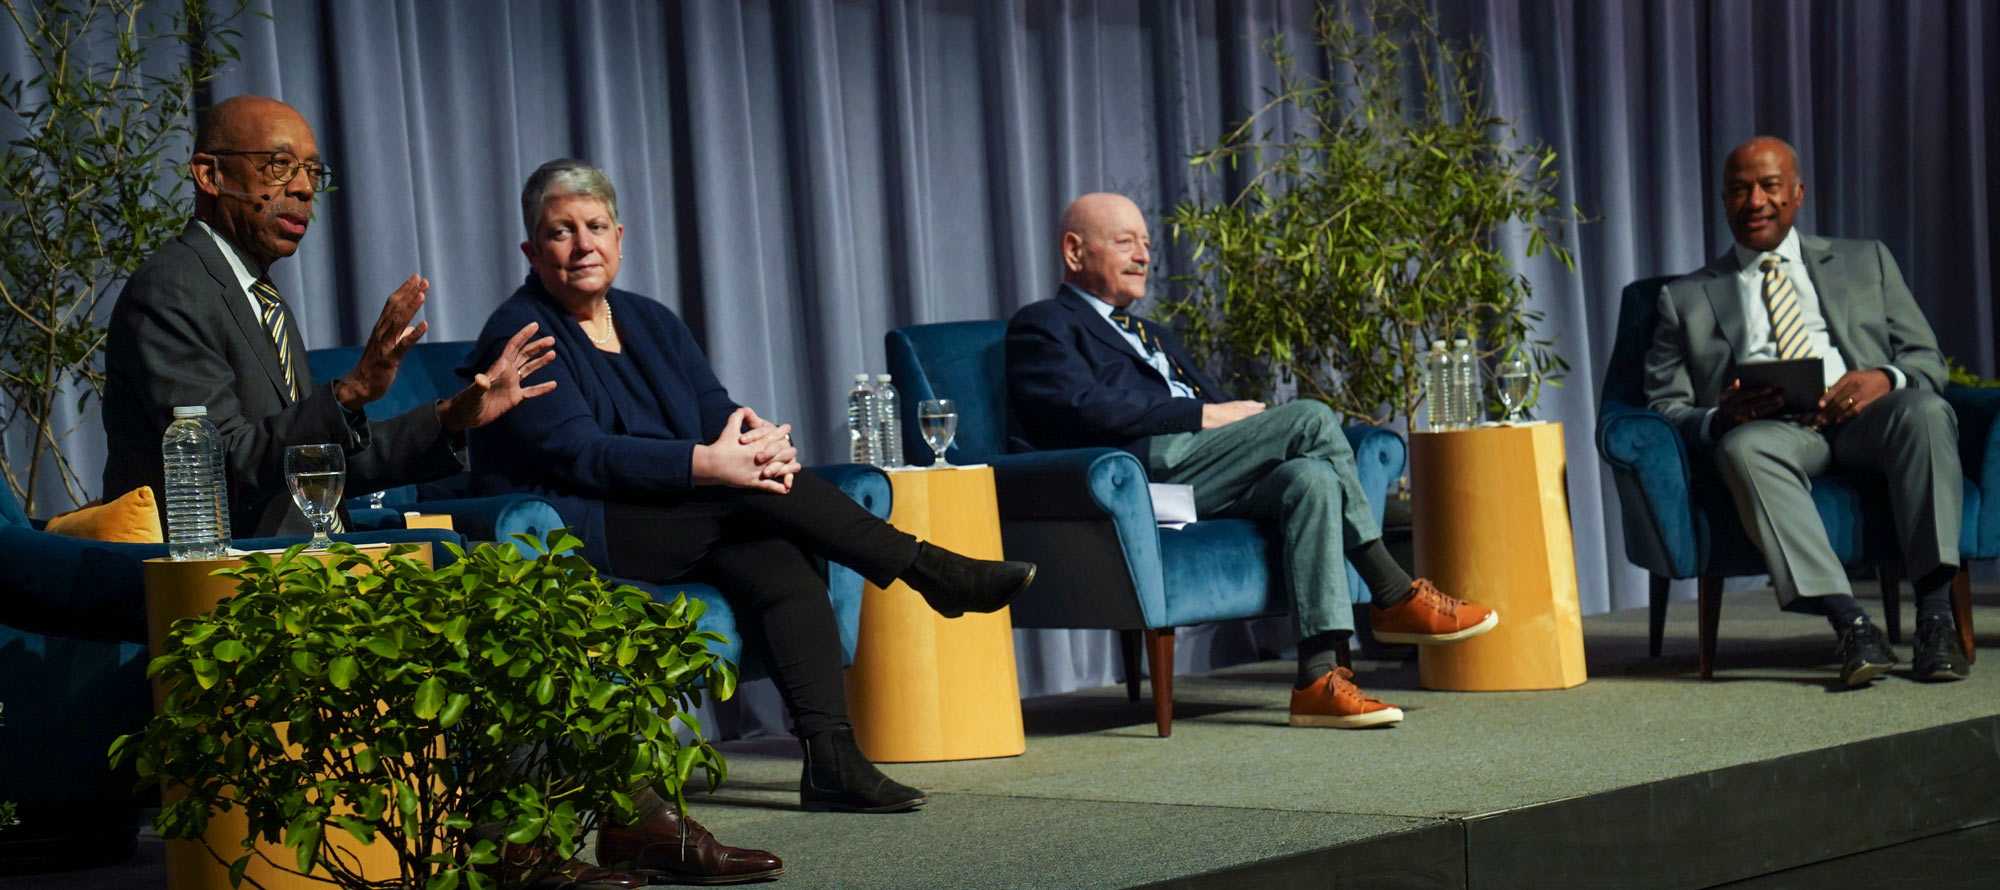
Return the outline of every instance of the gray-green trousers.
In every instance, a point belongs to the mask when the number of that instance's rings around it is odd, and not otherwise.
[[[1945,566],[1958,566],[1963,477],[1957,446],[1957,419],[1943,397],[1927,390],[1906,388],[1892,391],[1850,420],[1823,433],[1788,421],[1764,420],[1743,424],[1723,435],[1715,450],[1715,463],[1734,498],[1742,523],[1766,560],[1781,605],[1798,598],[1852,593],[1848,576],[1834,552],[1810,494],[1811,477],[1835,468],[1883,474],[1907,578],[1919,579]]]
[[[1199,515],[1276,521],[1283,537],[1284,583],[1291,596],[1294,628],[1301,637],[1332,630],[1353,630],[1353,618],[1345,551],[1378,538],[1380,532],[1359,481],[1353,454],[1335,413],[1321,401],[1297,400],[1215,429],[1155,436],[1149,440],[1148,471],[1152,482],[1192,485]]]

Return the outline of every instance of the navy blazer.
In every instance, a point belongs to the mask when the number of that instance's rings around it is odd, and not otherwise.
[[[616,397],[620,389],[606,384],[617,372],[576,321],[530,274],[526,282],[492,313],[460,374],[467,378],[489,366],[511,336],[531,320],[541,326],[536,336],[554,335],[557,358],[527,382],[557,381],[554,391],[522,402],[493,423],[470,432],[472,487],[481,494],[529,490],[548,497],[586,545],[586,555],[603,566],[603,502],[660,499],[693,491],[691,464],[694,447],[714,440],[738,405],[729,397],[689,330],[671,309],[649,298],[614,288],[607,295],[623,345],[623,360],[633,362],[660,400],[647,405]],[[663,417],[672,439],[621,434],[620,416],[638,412]]]
[[[1177,398],[1157,371],[1086,301],[1094,299],[1065,284],[1053,298],[1023,306],[1009,321],[1005,341],[1006,376],[1012,425],[1009,446],[1015,451],[1102,446],[1125,448],[1145,460],[1148,436],[1201,430],[1201,405],[1226,401],[1217,385],[1202,372],[1167,326],[1143,319],[1138,320],[1182,370],[1202,398]]]

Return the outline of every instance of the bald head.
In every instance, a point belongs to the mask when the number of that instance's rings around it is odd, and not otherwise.
[[[1150,238],[1143,213],[1133,201],[1119,194],[1093,193],[1076,198],[1063,213],[1060,222],[1064,281],[1120,309],[1145,297],[1147,274],[1150,264]]]
[[[1722,200],[1732,233],[1737,242],[1753,250],[1768,251],[1776,249],[1792,230],[1796,216],[1805,198],[1805,186],[1799,175],[1797,152],[1784,140],[1771,136],[1757,136],[1740,144],[1727,156],[1723,169]]]
[[[312,130],[297,110],[273,98],[246,95],[225,99],[208,109],[197,129],[194,154],[188,167],[196,189],[194,215],[263,266],[294,253],[310,222],[317,184],[312,175],[297,175],[300,165],[319,165],[320,157]]]

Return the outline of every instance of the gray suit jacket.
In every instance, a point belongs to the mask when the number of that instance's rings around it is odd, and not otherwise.
[[[164,513],[161,441],[175,406],[203,405],[225,440],[232,536],[246,537],[306,531],[302,515],[292,508],[283,473],[284,451],[290,444],[339,443],[347,454],[347,493],[367,492],[454,474],[463,469],[430,403],[382,422],[350,423],[328,385],[314,385],[297,323],[286,327],[304,398],[292,400],[274,346],[213,239],[191,224],[141,265],[126,284],[112,312],[106,346],[106,378],[102,415],[108,450],[102,493],[114,498],[141,485],[152,485]]]
[[[1878,241],[1823,238],[1800,233],[1801,257],[1817,294],[1830,338],[1851,370],[1893,365],[1905,375],[1909,385],[1940,392],[1948,376],[1931,327],[1912,297],[1889,250]],[[1648,406],[1669,418],[1692,448],[1700,448],[1702,422],[1732,378],[1737,346],[1744,342],[1741,301],[1735,277],[1740,268],[1731,249],[1697,271],[1667,284],[1659,298],[1657,327],[1645,360]]]

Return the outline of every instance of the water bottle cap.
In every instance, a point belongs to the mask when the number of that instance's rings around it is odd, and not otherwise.
[[[177,406],[173,408],[173,415],[175,418],[206,417],[206,410],[205,406],[197,405],[195,406]]]
[[[892,379],[892,375],[885,373],[875,375],[875,381],[883,383],[889,383]]]
[[[858,383],[866,383],[869,379],[869,375],[865,373],[855,374],[853,380]]]
[[[1465,338],[1459,338],[1454,341],[1454,346],[1463,347],[1469,345],[1469,340]]]

